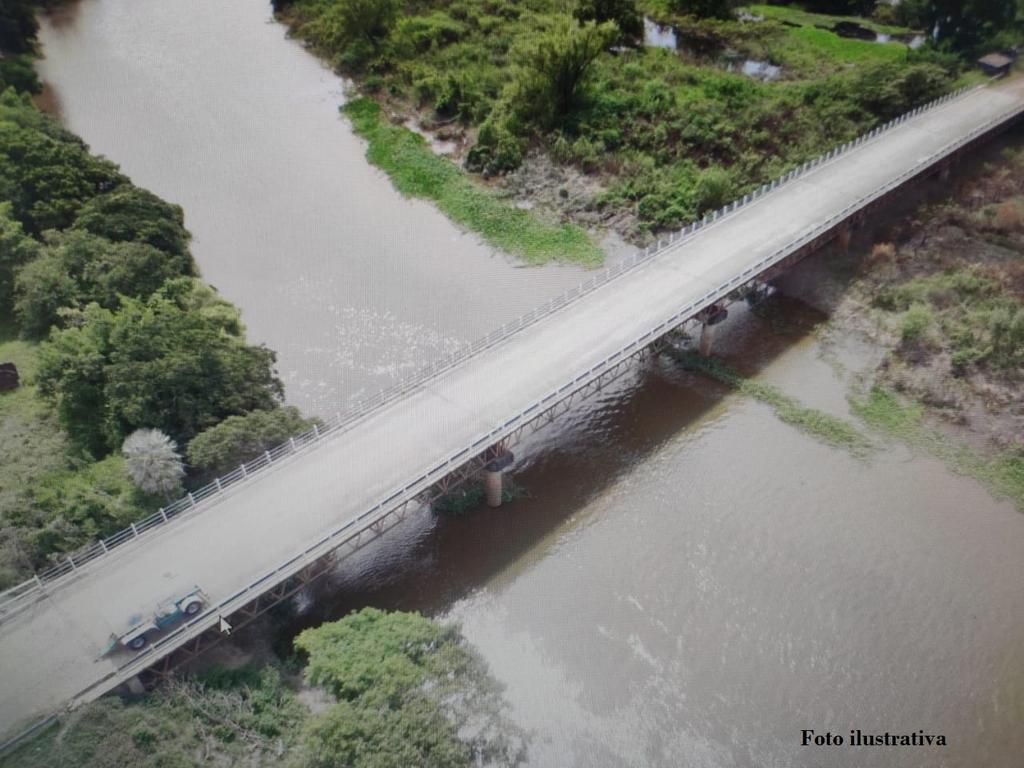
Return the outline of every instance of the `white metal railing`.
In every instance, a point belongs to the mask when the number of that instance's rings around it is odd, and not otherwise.
[[[503,325],[488,335],[419,369],[411,375],[367,398],[355,402],[346,410],[241,465],[237,469],[186,495],[129,527],[66,556],[61,561],[24,582],[0,593],[0,622],[33,596],[41,594],[45,585],[73,574],[84,565],[198,507],[206,500],[220,495],[268,467],[351,427],[378,409],[421,387],[425,382],[495,345],[654,257],[658,253],[692,236],[724,216],[760,199],[778,188],[926,111],[984,86],[957,90],[874,129],[797,167],[751,192],[637,252],[537,308]],[[914,175],[975,138],[1020,112],[1012,110],[969,134],[918,165]],[[770,258],[757,263],[726,285],[734,286],[739,280],[747,281],[768,267]],[[859,201],[825,223],[822,232],[833,226],[836,219],[847,218],[850,210],[866,204]],[[892,182],[871,196],[878,197],[893,188]],[[791,253],[797,248],[788,246],[783,251]],[[894,183],[903,183],[906,173]]]

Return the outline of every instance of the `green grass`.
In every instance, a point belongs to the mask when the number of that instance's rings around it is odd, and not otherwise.
[[[386,172],[396,188],[404,195],[430,200],[455,222],[480,235],[488,243],[533,264],[555,261],[568,261],[590,266],[600,265],[603,257],[601,250],[582,229],[569,225],[556,226],[544,222],[528,211],[514,207],[498,199],[494,193],[472,180],[457,166],[432,152],[422,137],[407,129],[392,125],[383,118],[378,103],[366,98],[357,98],[347,103],[341,110],[349,117],[357,134],[368,141],[367,159]]]
[[[715,358],[706,358],[694,352],[680,353],[673,353],[687,368],[700,371],[746,395],[770,406],[779,419],[830,445],[848,450],[857,455],[865,455],[870,448],[870,443],[853,425],[842,419],[812,408],[804,406],[772,385],[743,377]]]
[[[16,363],[22,384],[18,389],[0,394],[0,528],[8,529],[13,515],[21,513],[26,503],[25,492],[38,477],[64,469],[68,463],[68,443],[50,406],[37,397],[32,381],[36,365],[36,344],[16,339],[8,326],[0,327],[0,361]],[[0,541],[0,588],[20,580],[27,572],[23,554],[18,546],[5,536]]]
[[[788,36],[807,52],[826,57],[838,63],[858,63],[904,61],[907,57],[907,47],[899,42],[878,43],[869,41],[845,38],[826,30],[806,26],[788,29]]]
[[[1019,510],[1024,511],[1024,455],[1004,452],[986,456],[967,446],[950,440],[948,436],[928,426],[924,420],[925,409],[921,404],[902,398],[888,388],[876,385],[864,397],[851,397],[851,406],[855,414],[871,427],[942,460],[956,472],[977,479],[998,495],[1009,498]]]
[[[761,16],[767,19],[813,27],[818,25],[831,26],[840,21],[846,21],[856,23],[877,33],[893,35],[901,35],[914,33],[909,28],[879,23],[867,18],[855,16],[841,16],[808,12],[797,7],[756,4],[737,9],[755,15]]]

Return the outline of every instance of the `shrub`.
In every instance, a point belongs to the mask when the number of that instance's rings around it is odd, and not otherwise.
[[[22,513],[25,517],[13,517],[12,521],[28,529],[25,538],[36,566],[42,565],[45,557],[54,553],[72,551],[94,539],[113,534],[157,507],[156,499],[138,491],[130,481],[123,457],[115,455],[99,462],[76,469],[51,472],[39,478],[29,490],[27,504]]]
[[[208,475],[217,475],[236,468],[243,462],[252,459],[265,450],[286,442],[289,438],[310,430],[318,420],[303,418],[299,410],[292,405],[272,410],[257,410],[241,416],[230,416],[218,424],[196,435],[187,445],[187,457],[191,467]]]
[[[644,32],[642,16],[637,9],[635,0],[582,0],[573,12],[573,16],[581,22],[594,21],[598,23],[609,22],[614,22],[620,31],[619,42],[633,44],[642,40]]]
[[[701,215],[706,212],[717,209],[730,202],[735,197],[735,186],[731,174],[724,168],[713,166],[703,171],[697,178],[696,189],[697,214]]]
[[[319,768],[350,766],[439,766],[459,768],[480,764],[510,767],[521,763],[525,753],[525,738],[504,716],[500,690],[481,659],[465,642],[457,626],[440,624],[415,613],[387,612],[365,607],[341,620],[303,631],[295,640],[295,647],[309,656],[304,676],[309,684],[322,686],[337,698],[338,704],[310,721],[304,735],[304,765]]]
[[[567,17],[557,17],[548,29],[534,34],[524,35],[513,54],[517,70],[507,95],[516,113],[543,126],[550,126],[561,120],[581,102],[592,73],[593,64],[606,48],[620,34],[617,26],[609,21],[598,25],[593,21],[578,25]]]
[[[1024,307],[1017,307],[1015,311],[1005,307],[999,307],[991,313],[988,323],[988,329],[991,340],[991,355],[993,364],[1019,373],[1024,367]]]
[[[900,323],[901,340],[904,345],[915,344],[921,342],[932,325],[934,318],[931,308],[924,304],[914,303],[902,315]]]
[[[1004,232],[1019,232],[1024,231],[1024,207],[1019,199],[1002,201],[995,207],[995,211],[990,223],[992,228]]]
[[[729,19],[733,17],[733,0],[668,0],[668,7],[673,11],[681,15],[704,19]]]

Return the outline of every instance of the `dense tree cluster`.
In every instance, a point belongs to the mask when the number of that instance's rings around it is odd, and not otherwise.
[[[500,688],[489,675],[484,662],[467,644],[455,625],[443,625],[413,613],[388,613],[367,607],[341,620],[302,632],[295,640],[295,646],[309,657],[304,675],[309,683],[326,688],[338,701],[329,710],[312,718],[305,728],[299,764],[305,768],[403,768],[414,765],[424,768],[458,768],[478,765],[515,766],[525,760],[526,738],[506,719]]]
[[[33,66],[33,58],[35,54],[38,25],[35,13],[37,4],[36,0],[4,0],[0,5],[0,93],[9,85],[19,91],[38,92],[41,86]]]
[[[95,536],[105,536],[150,512],[188,480],[179,458],[162,462],[163,475],[152,475],[161,447],[143,436],[164,435],[178,447],[229,417],[266,411],[267,415],[233,427],[234,455],[248,460],[247,451],[306,423],[290,411],[276,418],[283,388],[274,371],[274,352],[246,344],[238,310],[197,279],[181,208],[133,185],[110,161],[91,155],[86,144],[32,105],[23,86],[0,91],[0,328],[40,342],[31,355],[34,369],[25,378],[43,399],[17,394],[5,400],[5,430],[26,430],[39,447],[0,467],[0,582],[8,583],[41,566],[48,555],[76,548]],[[0,78],[17,56],[31,70],[35,29],[32,3],[12,2],[0,8]],[[57,432],[55,440],[43,439],[42,432]]]
[[[274,354],[268,348],[247,346],[242,338],[226,332],[219,319],[189,308],[193,282],[186,278],[171,282],[146,300],[124,297],[115,311],[93,304],[88,305],[69,327],[55,331],[42,347],[37,382],[41,392],[55,401],[62,424],[75,440],[100,456],[118,447],[129,433],[143,427],[159,427],[180,445],[227,417],[277,405],[283,389],[273,373]]]

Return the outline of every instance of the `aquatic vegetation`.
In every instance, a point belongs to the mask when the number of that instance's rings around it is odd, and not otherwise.
[[[458,166],[431,151],[422,136],[385,120],[377,103],[366,98],[349,101],[343,108],[357,133],[368,141],[367,159],[387,173],[398,190],[406,195],[431,200],[454,221],[479,234],[488,243],[530,263],[558,260],[570,261],[590,266],[599,264],[602,258],[600,250],[583,229],[568,224],[554,225],[543,222],[530,212],[516,207],[498,198],[496,194],[470,178]]]
[[[979,480],[995,493],[1010,499],[1020,510],[1024,512],[1024,454],[1011,451],[999,451],[989,456],[951,438],[948,434],[928,425],[925,419],[926,409],[919,403],[902,397],[887,387],[874,385],[865,395],[850,397],[852,411],[869,426],[885,433],[915,448],[942,460],[956,472]]]
[[[806,407],[773,385],[744,377],[732,370],[721,361],[712,357],[704,357],[693,351],[683,352],[673,351],[673,355],[687,368],[699,371],[769,406],[779,419],[828,444],[849,450],[857,455],[864,455],[870,448],[870,441],[851,424],[843,419],[813,408]]]

